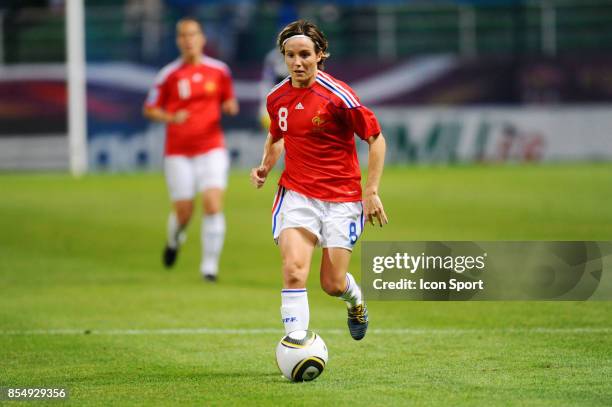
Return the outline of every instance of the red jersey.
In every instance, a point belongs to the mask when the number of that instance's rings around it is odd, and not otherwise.
[[[307,88],[296,88],[291,85],[291,79],[287,78],[272,89],[267,98],[267,109],[271,120],[270,133],[275,140],[284,138],[285,154],[285,169],[278,184],[309,197],[332,202],[353,202],[362,200],[361,176],[354,138],[355,134],[364,140],[377,135],[381,132],[380,126],[372,111],[361,105],[359,99],[348,85],[319,70],[314,84]]]
[[[149,91],[145,107],[159,107],[170,113],[185,109],[190,113],[188,118],[183,124],[168,123],[166,127],[166,134],[165,155],[182,155],[191,156],[201,154],[218,147],[224,147],[224,139],[220,123],[221,119],[221,103],[234,97],[231,75],[230,71],[225,63],[209,57],[203,56],[199,64],[188,64],[179,59],[169,64],[158,73],[154,87]]]

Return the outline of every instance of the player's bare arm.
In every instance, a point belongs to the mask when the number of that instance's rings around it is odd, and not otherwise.
[[[143,115],[147,118],[151,120],[166,123],[182,124],[187,120],[189,116],[189,112],[186,110],[179,110],[173,113],[165,111],[165,110],[158,107],[143,107]]]
[[[251,181],[256,188],[261,188],[264,184],[268,174],[275,165],[283,151],[284,145],[283,139],[281,138],[275,140],[269,132],[264,146],[264,150],[260,166],[252,169],[250,175]]]
[[[369,222],[373,225],[375,224],[374,219],[376,218],[381,227],[389,222],[381,200],[378,194],[378,189],[383,170],[386,147],[385,137],[381,134],[369,138],[367,141],[369,145],[368,168],[368,174],[363,199],[364,211]]]
[[[236,116],[239,112],[239,106],[238,102],[236,98],[232,98],[222,102],[221,107],[222,112],[227,115],[232,116]]]

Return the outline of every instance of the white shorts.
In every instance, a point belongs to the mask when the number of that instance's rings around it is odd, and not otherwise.
[[[274,240],[278,245],[278,239],[282,230],[289,228],[303,228],[314,234],[317,238],[317,244],[324,248],[340,247],[352,250],[363,231],[364,223],[363,207],[362,202],[329,202],[307,197],[297,192],[279,186],[274,202],[272,213],[272,231]]]
[[[172,201],[193,199],[196,193],[212,188],[218,188],[225,189],[227,185],[227,181],[229,166],[229,157],[226,149],[222,148],[217,148],[203,154],[191,157],[176,155],[166,156],[164,162],[164,169],[166,181],[170,197]]]

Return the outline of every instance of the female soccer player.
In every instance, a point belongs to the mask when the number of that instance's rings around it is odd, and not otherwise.
[[[225,236],[225,220],[222,210],[224,191],[226,187],[229,161],[220,124],[221,114],[236,115],[239,109],[233,90],[230,71],[224,63],[204,55],[203,50],[206,40],[199,22],[190,18],[183,18],[176,25],[176,39],[181,57],[163,68],[159,73],[144,105],[144,114],[147,118],[167,124],[164,167],[166,180],[173,208],[167,223],[167,241],[163,256],[165,267],[171,267],[175,262],[179,248],[184,238],[184,231],[191,217],[196,193],[201,192],[204,215],[201,230],[201,237],[203,253],[200,270],[206,280],[217,281],[218,263]]]
[[[272,123],[265,145],[261,165],[251,171],[251,181],[259,189],[285,148],[285,169],[281,177],[272,212],[272,234],[281,251],[283,279],[281,314],[286,332],[308,329],[309,317],[306,282],[315,245],[321,245],[323,253],[320,274],[320,283],[326,294],[339,297],[347,303],[349,332],[356,341],[365,336],[368,324],[368,313],[358,285],[348,269],[352,249],[364,229],[364,215],[373,225],[375,218],[381,227],[388,221],[378,194],[378,188],[384,164],[385,142],[378,122],[373,113],[362,104],[349,86],[322,71],[327,54],[328,43],[323,33],[312,23],[300,19],[286,26],[278,36],[278,46],[288,68],[290,75],[271,90],[267,97],[267,109]],[[368,178],[362,198],[361,177],[354,139],[354,133],[369,144]]]

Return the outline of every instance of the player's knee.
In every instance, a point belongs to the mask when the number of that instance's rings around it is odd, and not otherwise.
[[[206,190],[203,195],[203,212],[207,215],[213,215],[219,213],[223,210],[223,192],[220,190]]]
[[[221,212],[222,211],[222,207],[220,203],[205,203],[204,206],[204,211],[205,215],[209,216],[214,215]]]
[[[344,292],[345,288],[345,279],[341,279],[321,278],[321,287],[328,295],[333,296],[340,296]]]
[[[301,288],[305,287],[307,271],[304,263],[296,260],[291,259],[283,261],[283,274],[285,286],[288,288]]]
[[[177,220],[180,225],[187,225],[192,215],[192,208],[188,207],[184,207],[176,210],[176,214]]]

